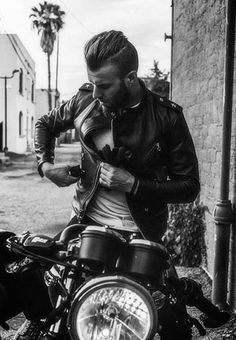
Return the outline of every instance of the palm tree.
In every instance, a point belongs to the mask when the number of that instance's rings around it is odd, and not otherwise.
[[[40,45],[43,51],[47,54],[48,74],[48,100],[49,110],[53,109],[52,108],[51,91],[51,67],[50,58],[54,48],[54,43],[56,39],[58,33],[62,28],[64,24],[63,18],[65,14],[65,11],[60,10],[60,6],[44,1],[44,3],[39,3],[39,7],[32,7],[32,13],[30,16],[32,19],[33,28],[37,29],[40,36]]]

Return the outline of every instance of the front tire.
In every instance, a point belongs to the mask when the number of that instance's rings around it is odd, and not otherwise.
[[[166,303],[164,307],[159,311],[160,328],[159,332],[161,340],[192,340],[192,325],[188,317],[185,306],[173,306],[168,303]]]

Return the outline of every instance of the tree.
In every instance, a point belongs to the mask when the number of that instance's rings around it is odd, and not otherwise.
[[[159,80],[167,80],[169,75],[169,72],[165,73],[160,70],[158,64],[159,66],[159,62],[155,60],[152,62],[154,63],[153,68],[149,69],[151,70],[151,77],[152,77]]]
[[[62,28],[64,24],[63,18],[66,13],[64,11],[60,10],[60,6],[44,1],[44,3],[39,3],[39,7],[31,7],[32,13],[30,16],[32,19],[33,28],[37,29],[38,33],[40,36],[40,45],[43,51],[43,52],[47,54],[48,76],[48,100],[49,110],[53,109],[52,108],[51,89],[51,62],[50,58],[52,54],[54,48],[54,44],[58,33]]]
[[[153,64],[153,68],[150,69],[150,75],[147,76],[143,78],[148,88],[152,90],[154,92],[160,95],[168,98],[169,94],[169,83],[168,79],[169,75],[169,72],[166,73],[161,71],[158,65],[159,63],[158,61],[154,60]]]

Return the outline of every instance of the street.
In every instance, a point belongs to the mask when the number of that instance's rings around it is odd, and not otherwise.
[[[34,155],[25,162],[15,162],[12,167],[4,171],[0,171],[0,228],[14,231],[15,233],[19,233],[23,231],[28,230],[32,232],[53,235],[65,227],[70,218],[71,206],[74,190],[74,185],[66,188],[59,188],[47,179],[40,177],[37,171],[35,158]],[[79,155],[80,149],[79,144],[64,144],[56,149],[56,164],[67,164],[74,165],[78,164]]]

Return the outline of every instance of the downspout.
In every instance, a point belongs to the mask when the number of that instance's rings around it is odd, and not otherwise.
[[[230,240],[230,254],[229,279],[229,285],[228,283],[229,290],[229,294],[228,301],[234,312],[236,311],[236,154],[234,154],[234,167],[233,169],[234,173],[233,180],[234,178],[233,197],[233,220],[231,229]],[[234,10],[234,16],[236,9],[236,4]]]
[[[228,275],[229,253],[229,246],[230,226],[232,223],[233,217],[231,201],[229,199],[229,187],[230,165],[231,137],[232,113],[233,85],[234,63],[235,28],[235,0],[226,0],[226,35],[225,58],[224,94],[223,99],[223,116],[222,139],[222,161],[221,168],[220,191],[220,197],[216,203],[213,215],[215,226],[215,256],[213,280],[212,295],[212,301],[221,309],[225,309],[227,306],[227,293]]]
[[[169,94],[171,101],[172,99],[172,95],[173,95],[172,91],[173,85],[173,39],[174,41],[173,37],[174,23],[174,0],[172,0],[171,7],[172,7],[171,22],[171,57],[170,74],[170,89]]]

